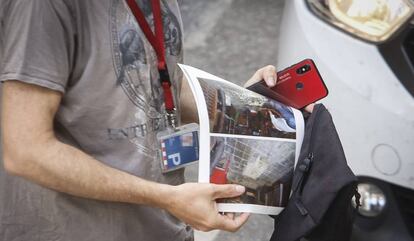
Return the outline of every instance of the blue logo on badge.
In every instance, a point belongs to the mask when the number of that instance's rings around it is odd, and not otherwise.
[[[199,157],[199,151],[198,134],[197,130],[192,132],[183,134],[183,135],[174,136],[164,139],[161,144],[162,146],[162,151],[163,167],[164,171],[167,171],[175,169],[195,161],[198,161]]]

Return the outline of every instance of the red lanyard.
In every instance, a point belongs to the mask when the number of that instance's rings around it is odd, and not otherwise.
[[[126,0],[127,3],[139,25],[143,32],[155,51],[157,56],[158,64],[158,69],[160,77],[161,84],[164,92],[165,106],[166,110],[170,112],[175,109],[173,97],[171,87],[171,83],[166,63],[165,56],[164,36],[162,19],[161,12],[160,0],[151,0],[152,10],[153,14],[155,31],[155,36],[148,22],[146,21],[145,16],[142,11],[137,4],[135,0]]]

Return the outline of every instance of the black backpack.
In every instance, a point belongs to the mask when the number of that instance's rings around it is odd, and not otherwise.
[[[275,218],[275,229],[270,241],[297,241],[301,240],[318,241],[345,241],[350,239],[353,221],[356,211],[350,201],[355,195],[359,204],[359,196],[356,185],[357,178],[350,169],[347,164],[344,152],[330,114],[324,106],[319,104],[315,106],[313,112],[306,121],[304,140],[297,165],[294,172],[291,197],[286,208]]]

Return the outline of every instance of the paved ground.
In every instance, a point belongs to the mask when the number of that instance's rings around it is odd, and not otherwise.
[[[278,32],[284,0],[278,0],[203,0],[180,0],[180,4],[184,26],[185,40],[185,63],[200,68],[206,71],[241,85],[259,68],[268,64],[276,64]],[[269,240],[273,227],[273,221],[270,217],[261,215],[252,215],[247,224],[234,234],[224,232],[196,233],[196,241],[217,241],[236,240],[240,241],[249,240]],[[196,181],[197,171],[197,166],[193,166],[186,173],[189,181]]]

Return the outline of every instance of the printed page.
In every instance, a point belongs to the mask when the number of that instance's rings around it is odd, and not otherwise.
[[[303,117],[299,111],[210,74],[190,66],[180,65],[189,83],[195,97],[200,121],[200,141],[199,182],[222,184],[239,184],[246,187],[246,193],[237,198],[219,200],[218,209],[222,212],[248,212],[277,215],[285,207],[290,196],[294,167],[298,157],[303,139],[304,129]]]

